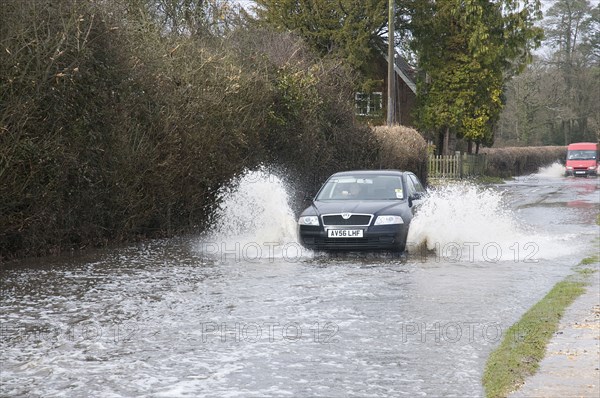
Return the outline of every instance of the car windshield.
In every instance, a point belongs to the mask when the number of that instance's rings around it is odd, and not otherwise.
[[[592,150],[572,150],[568,152],[568,160],[595,160],[596,158],[596,151]]]
[[[396,200],[404,198],[404,192],[401,178],[397,176],[384,175],[380,176],[365,176],[358,175],[354,176],[343,176],[330,178],[325,184],[317,196],[316,200]]]

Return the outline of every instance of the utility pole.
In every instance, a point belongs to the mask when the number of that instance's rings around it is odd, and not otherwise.
[[[394,70],[395,62],[394,33],[395,2],[396,0],[389,0],[388,31],[388,82],[387,89],[388,93],[387,110],[387,125],[390,127],[395,124],[395,74]]]

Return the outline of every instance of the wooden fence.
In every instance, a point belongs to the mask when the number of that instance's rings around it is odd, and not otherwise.
[[[453,155],[444,156],[440,155],[430,155],[428,159],[428,178],[439,179],[460,179],[470,177],[484,175],[487,165],[487,160],[485,154],[471,155],[473,154],[463,154],[457,152]]]

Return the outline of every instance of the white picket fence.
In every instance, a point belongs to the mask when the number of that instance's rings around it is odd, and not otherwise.
[[[430,155],[428,159],[428,178],[437,179],[460,179],[475,176],[483,175],[487,166],[487,160],[484,154],[473,155],[464,153],[457,152],[453,155]]]

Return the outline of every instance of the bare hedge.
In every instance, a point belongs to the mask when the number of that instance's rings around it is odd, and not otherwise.
[[[72,0],[35,1],[5,0],[0,8],[0,37],[3,54],[0,65],[0,258],[44,254],[145,237],[166,236],[185,231],[200,231],[214,207],[217,188],[244,169],[264,164],[279,164],[302,189],[311,190],[328,174],[341,169],[374,167],[379,148],[369,129],[355,125],[352,106],[346,98],[352,98],[353,76],[341,61],[316,60],[297,37],[262,31],[240,30],[226,39],[217,37],[167,34],[161,25],[153,23],[140,7],[129,7],[127,2],[84,2]]]
[[[544,147],[517,147],[495,148],[482,148],[481,153],[487,154],[487,175],[505,178],[533,173],[538,171],[540,167],[547,166],[555,162],[564,162],[567,152],[567,148],[563,146],[548,146]]]

